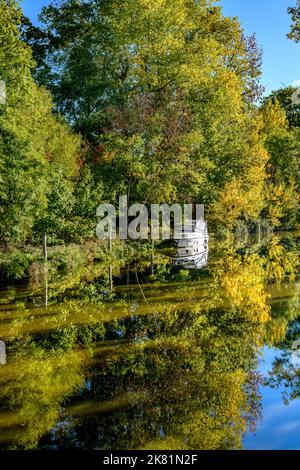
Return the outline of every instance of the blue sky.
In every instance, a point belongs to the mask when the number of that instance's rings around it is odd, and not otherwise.
[[[248,35],[255,32],[257,35],[258,42],[262,47],[264,52],[263,71],[263,82],[266,87],[266,93],[283,86],[292,84],[295,81],[300,80],[300,44],[296,44],[285,37],[289,31],[290,25],[290,19],[286,9],[297,2],[294,0],[220,0],[225,16],[237,16]],[[38,13],[42,6],[49,4],[50,0],[23,0],[21,3],[27,16],[36,21]]]

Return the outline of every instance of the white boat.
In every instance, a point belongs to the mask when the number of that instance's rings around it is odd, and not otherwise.
[[[191,269],[200,269],[208,264],[209,240],[207,224],[204,220],[200,220],[191,225],[191,229],[184,232],[181,237],[176,239],[177,245],[177,254],[173,259],[175,266],[182,266]]]
[[[191,223],[191,224],[186,226],[189,227],[183,231],[179,238],[175,237],[175,239],[179,242],[180,242],[184,240],[205,239],[208,241],[209,237],[208,232],[207,222],[203,221],[204,220],[199,220],[199,221]]]

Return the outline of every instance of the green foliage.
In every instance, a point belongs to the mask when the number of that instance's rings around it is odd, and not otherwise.
[[[299,222],[299,130],[297,124],[298,109],[291,102],[291,90],[279,90],[258,109],[254,104],[260,93],[261,55],[254,37],[246,38],[237,19],[224,17],[221,8],[209,0],[182,0],[171,3],[165,0],[111,0],[107,2],[64,0],[44,8],[41,15],[42,27],[36,27],[23,17],[17,3],[1,0],[0,77],[6,84],[7,102],[0,106],[0,248],[5,251],[12,246],[21,249],[30,244],[40,244],[43,231],[47,233],[49,244],[83,243],[95,238],[96,208],[102,201],[115,203],[119,195],[127,194],[130,203],[205,203],[207,217],[213,228],[221,233],[243,226],[252,227],[263,218],[274,227],[294,228]],[[55,108],[65,119],[53,113],[53,102]]]
[[[260,181],[256,185],[257,199],[263,199],[259,190],[264,182],[264,172],[258,167],[261,153],[252,134],[251,100],[256,99],[259,88],[261,56],[253,37],[245,38],[237,19],[224,18],[220,8],[205,0],[200,2],[186,1],[173,2],[138,0],[100,2],[67,0],[43,9],[41,17],[44,27],[38,31],[25,21],[23,32],[24,37],[33,48],[38,64],[36,75],[40,83],[47,85],[53,94],[57,109],[65,115],[72,126],[89,140],[91,147],[88,158],[96,181],[103,181],[105,199],[111,201],[121,194],[127,194],[131,202],[205,202],[208,206],[220,200],[223,207],[222,195],[228,184],[236,184],[240,197],[246,200],[243,210],[238,211],[235,217],[255,217],[262,205],[251,211],[250,207],[256,203],[246,186],[253,184],[251,177],[248,182],[249,167],[254,166],[253,172]]]
[[[277,101],[285,112],[290,127],[300,127],[300,103],[296,102],[299,100],[293,101],[293,95],[298,93],[298,88],[290,86],[290,87],[283,88],[273,91],[266,99],[265,97],[264,104],[271,100],[274,104]]]
[[[33,254],[21,252],[17,250],[14,250],[7,253],[0,255],[0,280],[6,282],[17,281],[21,279],[27,278],[29,270],[30,265],[35,258]]]
[[[0,105],[0,220],[0,277],[6,281],[28,278],[34,293],[7,291],[1,300],[0,335],[7,343],[9,363],[0,369],[0,423],[2,447],[22,449],[55,446],[81,448],[239,449],[248,426],[254,426],[259,414],[258,380],[255,374],[257,353],[265,336],[269,345],[284,339],[289,321],[296,319],[299,308],[299,292],[294,295],[283,315],[272,320],[269,287],[287,280],[295,281],[299,268],[298,242],[284,241],[272,236],[267,246],[245,247],[238,253],[228,240],[213,247],[214,256],[207,270],[198,278],[187,270],[173,271],[163,253],[154,253],[155,274],[147,275],[153,265],[153,247],[147,243],[115,243],[111,253],[104,243],[94,242],[96,208],[102,200],[115,202],[118,195],[127,193],[129,202],[205,202],[209,221],[221,233],[229,233],[234,228],[242,234],[264,218],[266,226],[294,228],[299,221],[299,108],[291,103],[291,89],[277,91],[258,108],[253,104],[258,97],[261,57],[254,38],[245,38],[238,20],[224,17],[221,8],[209,0],[107,0],[63,0],[46,7],[42,13],[42,30],[23,18],[17,1],[0,0],[0,79],[6,83],[7,101]],[[41,262],[41,250],[27,246],[39,244],[42,232],[47,232],[50,245],[47,265]],[[120,277],[127,268],[127,285],[108,293],[110,272]],[[288,380],[282,362],[274,367],[275,382]],[[298,41],[299,8],[291,10],[294,24],[291,36]],[[282,293],[274,299],[282,304],[285,297]],[[52,100],[64,119],[54,113]],[[131,277],[137,285],[128,285]]]
[[[42,230],[52,232],[65,237],[64,227],[69,219],[75,203],[74,187],[79,174],[79,158],[81,151],[81,141],[60,118],[52,114],[52,102],[48,92],[43,88],[37,87],[31,76],[33,64],[30,48],[20,40],[18,27],[20,23],[21,13],[16,2],[1,1],[0,6],[1,15],[0,68],[0,77],[6,85],[6,102],[0,106],[0,174],[1,188],[0,192],[1,210],[0,244],[4,248],[13,244],[20,246],[35,236],[39,238]]]
[[[288,35],[289,38],[294,40],[299,43],[300,39],[300,1],[296,0],[296,5],[293,7],[288,8],[288,12],[291,16],[292,21],[291,30],[289,34]]]
[[[299,222],[299,200],[300,196],[299,159],[300,152],[299,139],[299,127],[289,127],[288,123],[289,115],[285,113],[285,108],[280,107],[280,101],[275,98],[276,94],[275,92],[263,105],[260,110],[263,123],[261,134],[266,148],[270,157],[268,164],[268,172],[266,200],[267,202],[266,207],[263,212],[263,216],[269,221],[272,226],[283,226],[288,229],[295,228]],[[290,121],[290,125],[293,125],[293,121]]]

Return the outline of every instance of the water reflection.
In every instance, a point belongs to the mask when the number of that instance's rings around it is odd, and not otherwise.
[[[272,367],[266,378],[266,384],[275,389],[279,389],[282,394],[284,402],[288,403],[300,397],[300,284],[295,282],[295,287],[292,294],[286,302],[286,314],[281,309],[277,309],[276,314],[276,324],[280,321],[285,324],[284,333],[273,342],[273,347],[276,348],[275,359],[273,360]]]
[[[6,347],[4,342],[0,340],[0,365],[5,365],[6,363]]]
[[[181,266],[187,269],[202,269],[208,265],[208,260],[209,252],[210,251],[206,250],[201,251],[201,249],[196,249],[198,250],[193,250],[193,254],[184,257],[179,255],[178,256],[177,258],[174,258],[174,264],[177,266]]]
[[[255,248],[251,246],[237,252],[228,241],[211,246],[208,271],[177,272],[158,252],[155,257],[156,274],[147,274],[152,262],[145,262],[140,272],[126,273],[124,285],[116,285],[113,294],[109,290],[109,280],[98,276],[69,291],[68,299],[59,293],[64,292],[63,279],[49,281],[49,306],[43,306],[43,285],[40,291],[16,290],[3,293],[0,299],[0,337],[6,341],[7,364],[0,367],[0,448],[85,449],[221,449],[242,448],[245,432],[254,429],[261,416],[261,399],[259,391],[263,379],[257,371],[260,350],[264,342],[274,345],[289,340],[289,331],[296,331],[298,292],[294,281],[298,267],[297,250],[276,238],[270,246]],[[281,365],[274,367],[273,383],[287,377]],[[70,287],[70,279],[66,277],[66,285]],[[277,284],[284,278],[285,284]]]

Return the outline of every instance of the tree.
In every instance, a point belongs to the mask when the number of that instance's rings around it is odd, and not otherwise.
[[[269,101],[278,102],[283,110],[285,111],[288,122],[290,127],[300,127],[300,100],[296,99],[298,98],[299,88],[291,86],[290,87],[282,88],[278,90],[273,91],[269,96],[264,99],[264,103],[267,103]]]
[[[288,118],[284,109],[280,106],[280,102],[275,98],[276,93],[272,93],[270,99],[266,99],[260,110],[263,126],[261,130],[261,135],[263,139],[264,145],[267,150],[270,157],[268,167],[268,177],[266,198],[267,204],[263,214],[270,222],[272,226],[278,226],[283,225],[287,228],[295,227],[299,221],[299,186],[300,182],[299,175],[299,156],[300,152],[299,141],[299,128],[289,127]]]
[[[300,42],[300,1],[296,0],[296,5],[297,6],[288,8],[288,12],[291,16],[292,22],[291,30],[289,34],[288,35],[289,38],[295,40],[296,42]]]
[[[76,131],[81,133],[90,143],[89,164],[96,182],[103,181],[105,198],[113,202],[119,194],[127,194],[130,202],[204,202],[209,206],[223,200],[221,195],[235,185],[238,189],[238,197],[243,200],[243,210],[237,211],[236,216],[254,217],[260,212],[266,159],[253,132],[252,117],[253,109],[252,102],[258,98],[260,92],[261,54],[254,37],[246,38],[237,20],[223,17],[220,7],[215,6],[208,0],[198,2],[182,0],[177,2],[134,0],[111,0],[107,2],[64,0],[43,9],[40,20],[44,23],[41,32],[25,24],[24,37],[33,48],[38,61],[36,76],[39,82],[47,85],[52,92],[57,109],[64,115]],[[255,180],[255,196],[249,189]]]
[[[0,0],[1,17],[0,38],[0,76],[6,86],[6,101],[0,107],[0,178],[1,184],[0,197],[1,201],[0,210],[1,217],[0,242],[4,247],[14,244],[23,244],[32,237],[34,227],[41,226],[42,219],[52,220],[63,212],[63,207],[52,206],[51,198],[59,179],[63,180],[59,194],[61,202],[69,197],[79,172],[78,160],[81,149],[80,137],[73,134],[63,120],[52,113],[52,102],[48,92],[42,87],[38,87],[34,82],[31,75],[33,64],[31,50],[20,38],[18,27],[22,17],[17,2]]]

